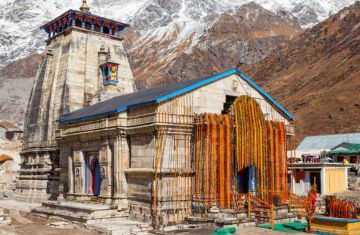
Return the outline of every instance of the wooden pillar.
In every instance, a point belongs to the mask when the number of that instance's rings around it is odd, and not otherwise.
[[[91,26],[91,30],[94,31],[95,30],[94,19],[93,19],[91,23],[92,23]]]
[[[100,26],[100,33],[103,33],[103,29],[104,23],[105,22],[101,21]]]
[[[45,30],[45,31],[48,35],[48,38],[52,37],[51,36],[51,29],[50,28],[52,27],[47,27]]]
[[[345,190],[348,190],[348,168],[346,167],[344,167],[345,181]]]
[[[111,22],[109,29],[109,34],[112,35],[113,30],[112,27],[113,29],[113,24]]]
[[[54,37],[57,33],[57,29],[56,24],[53,24],[53,35]]]
[[[326,194],[325,189],[326,191],[325,183],[328,184],[330,183],[328,182],[326,182],[326,168],[322,167],[324,168],[321,168],[320,173],[320,179],[321,185],[319,186],[318,184],[317,187],[321,187],[320,190],[321,190],[321,194],[324,195]],[[312,178],[311,180],[313,180]]]
[[[122,25],[121,24],[118,28],[118,33],[119,31],[118,35],[120,35],[124,33],[126,27]]]
[[[60,19],[58,23],[59,25],[59,30],[61,33],[64,29],[64,25],[65,26],[63,23],[62,18],[61,21]]]
[[[69,28],[70,26],[71,17],[67,16],[66,19],[66,28]]]
[[[76,14],[74,13],[72,13],[71,18],[71,25],[74,26],[75,26],[76,22]]]

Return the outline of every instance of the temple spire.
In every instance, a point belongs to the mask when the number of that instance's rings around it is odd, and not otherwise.
[[[82,7],[81,5],[80,10],[84,13],[90,13],[90,8],[87,3],[87,0],[83,0]]]

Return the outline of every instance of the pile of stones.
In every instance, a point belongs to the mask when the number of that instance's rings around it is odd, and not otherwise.
[[[349,177],[349,181],[348,182],[349,186],[349,190],[356,191],[360,191],[360,177],[356,177],[357,176],[353,177]]]
[[[6,224],[10,224],[11,222],[11,218],[6,214],[5,213],[3,208],[0,208],[0,225]]]

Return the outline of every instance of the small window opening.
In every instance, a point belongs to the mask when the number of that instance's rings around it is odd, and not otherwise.
[[[223,114],[228,114],[230,111],[232,105],[236,99],[237,98],[236,96],[232,96],[226,95],[226,101],[223,105],[222,115]]]

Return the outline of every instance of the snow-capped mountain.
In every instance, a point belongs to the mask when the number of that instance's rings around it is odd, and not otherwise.
[[[309,10],[314,13],[315,20],[309,19],[311,21],[302,23],[302,27],[310,27],[319,22],[324,20],[331,15],[337,13],[341,9],[354,3],[356,1],[350,0],[289,0],[220,0],[218,1],[222,6],[230,8],[233,7],[238,7],[239,5],[248,3],[253,1],[267,9],[271,11],[285,10],[293,13],[296,17],[301,18],[306,18],[307,15],[309,15]]]
[[[132,66],[139,88],[150,87],[158,83],[166,83],[203,76],[209,73],[237,67],[242,64],[252,64],[272,53],[278,46],[287,41],[302,31],[301,27],[293,16],[284,12],[275,13],[265,9],[256,3],[249,3],[237,8],[235,12],[218,14],[211,8],[213,12],[207,14],[204,18],[199,17],[198,24],[194,24],[190,19],[186,22],[177,21],[177,19],[171,22],[173,26],[165,32],[161,27],[156,27],[148,38],[149,32],[136,38],[135,46],[127,46]],[[134,40],[129,39],[129,43],[134,45]]]
[[[199,40],[203,34],[216,20],[221,14],[234,12],[243,5],[252,1],[250,0],[89,0],[92,12],[99,15],[130,23],[134,25],[139,36],[137,46],[143,46],[148,40],[157,38],[167,40],[169,35],[176,35],[176,39],[172,38],[168,49],[171,50],[180,45],[188,52]],[[43,23],[59,15],[68,9],[77,9],[81,4],[81,0],[0,0],[0,68],[11,61],[19,59],[43,49],[43,40],[47,37],[39,28]],[[309,27],[324,19],[329,15],[354,2],[356,0],[253,0],[258,4],[273,12],[284,11],[290,12],[298,18],[300,23],[304,27]]]

